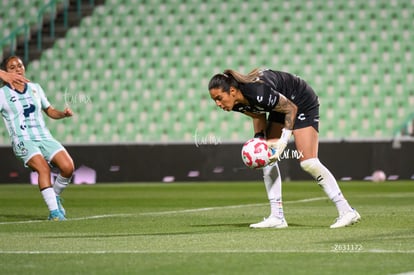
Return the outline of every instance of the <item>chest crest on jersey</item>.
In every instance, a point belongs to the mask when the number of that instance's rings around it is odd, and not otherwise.
[[[39,96],[38,92],[34,89],[32,91],[33,97],[34,95],[35,100],[39,100],[40,99]]]

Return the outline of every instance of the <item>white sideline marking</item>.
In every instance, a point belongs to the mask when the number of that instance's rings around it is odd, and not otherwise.
[[[69,251],[39,251],[35,250],[31,251],[0,251],[0,254],[208,254],[212,253],[217,254],[246,253],[353,253],[376,254],[414,254],[414,250],[409,250],[405,251],[399,250],[389,250],[377,249],[365,250],[354,252],[337,252],[330,250],[276,250],[271,249],[267,250],[114,250],[76,251],[71,250]]]
[[[85,220],[100,219],[104,218],[121,217],[135,216],[138,214],[107,214],[103,215],[98,215],[86,217],[72,218],[68,219],[71,220]]]
[[[73,221],[76,220],[87,220],[98,219],[116,217],[122,217],[133,216],[137,214],[108,214],[104,215],[98,215],[85,217],[73,218],[68,219]],[[4,222],[0,222],[0,225],[21,224],[39,223],[44,222],[49,222],[51,221],[44,219],[46,220],[32,220],[24,221]]]
[[[152,212],[147,212],[135,214],[128,214],[128,213],[98,215],[85,217],[73,218],[67,219],[70,221],[88,220],[118,217],[126,217],[144,215],[142,216],[151,215],[166,215],[173,214],[190,213],[208,211],[214,210],[229,209],[234,209],[247,207],[251,207],[262,206],[267,205],[267,203],[262,203],[258,204],[253,204],[233,205],[227,206],[211,207],[190,209],[176,210],[172,211]],[[24,224],[46,222],[50,222],[46,220],[30,220],[28,221],[1,222],[0,221],[0,225],[20,224]],[[320,200],[327,199],[327,197],[317,197],[313,198],[305,199],[293,201],[287,201],[283,204],[290,204],[311,202]]]

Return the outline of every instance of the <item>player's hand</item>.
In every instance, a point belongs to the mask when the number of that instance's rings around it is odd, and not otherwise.
[[[12,89],[15,89],[15,85],[13,84],[24,84],[29,82],[31,80],[29,80],[23,76],[15,73],[6,73],[6,71],[2,77],[4,81],[5,82],[9,84]]]
[[[285,149],[292,134],[292,130],[289,130],[284,128],[283,130],[282,128],[282,134],[279,140],[275,142],[267,142],[267,144],[270,149],[272,153],[273,154],[269,157],[270,163],[271,163],[275,162],[279,160],[282,153]]]
[[[73,116],[73,111],[68,107],[66,107],[63,112],[64,113],[64,117],[69,117]]]
[[[276,142],[267,142],[267,144],[272,154],[269,158],[270,163],[277,162],[275,161],[280,161],[280,156],[286,147],[287,145],[288,144],[280,139]]]

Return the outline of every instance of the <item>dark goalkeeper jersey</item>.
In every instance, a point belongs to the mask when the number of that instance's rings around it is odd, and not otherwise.
[[[233,111],[241,112],[260,113],[272,112],[279,100],[279,95],[281,94],[294,103],[298,108],[298,113],[307,111],[318,106],[318,98],[312,88],[303,80],[297,76],[289,73],[279,71],[267,70],[263,70],[260,78],[261,82],[248,83],[244,84],[240,84],[240,89],[245,98],[249,101],[249,105],[237,104],[233,107]]]

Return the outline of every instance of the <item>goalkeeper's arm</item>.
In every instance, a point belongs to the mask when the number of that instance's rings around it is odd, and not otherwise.
[[[270,158],[271,161],[278,161],[279,157],[283,151],[286,147],[289,140],[292,134],[294,124],[297,112],[297,106],[291,101],[281,94],[279,96],[279,100],[277,104],[273,110],[285,114],[285,118],[284,127],[282,130],[282,134],[279,140],[275,142],[268,142],[268,146],[273,149],[274,154]]]
[[[267,123],[266,122],[266,115],[264,114],[256,114],[248,112],[245,112],[244,114],[251,117],[253,122],[254,136],[256,138],[265,138],[265,132]]]

